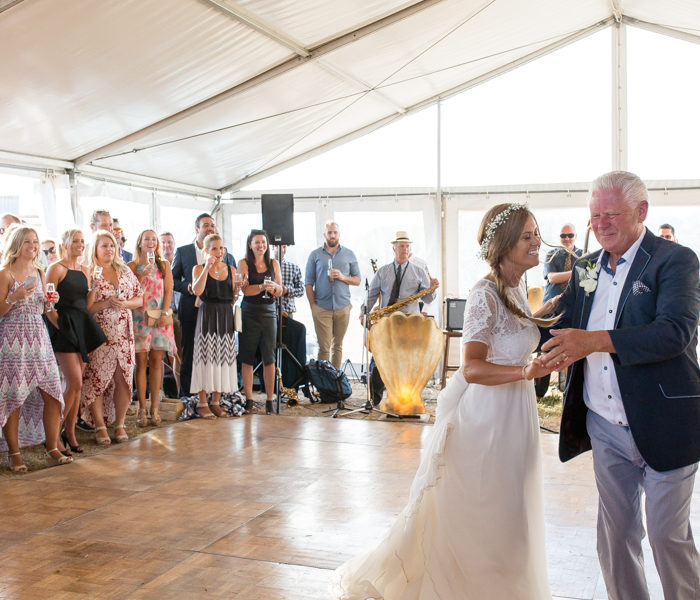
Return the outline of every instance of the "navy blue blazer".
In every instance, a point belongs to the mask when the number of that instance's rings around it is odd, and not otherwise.
[[[624,407],[631,433],[644,460],[655,470],[665,471],[696,463],[700,458],[700,373],[696,352],[700,296],[698,258],[691,249],[655,236],[648,228],[631,266],[620,297],[614,329],[609,332],[616,352],[612,357]],[[569,367],[564,397],[564,403],[559,444],[560,460],[566,461],[592,447],[586,429],[587,408],[583,400],[584,360],[580,360]],[[554,328],[586,328],[595,291],[586,296],[584,289],[579,285],[579,275],[574,267],[569,284],[560,301],[563,317]],[[588,259],[595,262],[600,254],[600,250],[578,260],[575,266]]]
[[[195,303],[196,296],[192,295],[187,287],[192,283],[192,272],[197,263],[195,246],[193,241],[193,243],[177,248],[172,266],[173,286],[175,290],[181,293],[180,300],[178,306],[178,317],[180,321],[192,321],[196,320],[197,310]],[[224,257],[224,261],[231,266],[236,267],[235,257],[227,252]]]

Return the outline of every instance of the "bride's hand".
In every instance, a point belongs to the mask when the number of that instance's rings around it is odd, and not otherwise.
[[[533,380],[531,379],[542,377],[549,374],[553,371],[554,368],[546,367],[539,358],[536,358],[524,368],[524,373],[526,380]]]

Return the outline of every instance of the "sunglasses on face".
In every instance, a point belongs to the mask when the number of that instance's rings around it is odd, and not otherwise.
[[[54,254],[56,251],[55,247],[50,247],[52,248],[44,249],[43,251],[45,255],[52,254]]]
[[[565,239],[568,238],[572,239],[574,238],[576,234],[574,233],[561,233],[560,236],[561,239]]]

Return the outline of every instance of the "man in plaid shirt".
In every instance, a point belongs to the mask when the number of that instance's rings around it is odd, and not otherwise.
[[[279,259],[281,270],[281,277],[283,289],[283,293],[281,297],[282,309],[288,316],[293,318],[293,314],[296,310],[294,298],[301,297],[304,293],[304,286],[301,271],[299,266],[285,259],[287,245],[281,245]]]

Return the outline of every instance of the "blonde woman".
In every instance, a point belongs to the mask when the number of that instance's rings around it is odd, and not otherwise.
[[[173,290],[173,280],[169,262],[163,258],[159,237],[155,231],[149,229],[140,233],[137,239],[134,258],[128,265],[137,278],[143,291],[143,302],[141,306],[133,310],[136,360],[136,373],[135,378],[139,407],[137,422],[142,427],[148,425],[148,414],[146,402],[146,388],[148,383],[150,388],[151,409],[150,418],[152,424],[157,426],[162,422],[159,413],[159,399],[163,374],[163,360],[166,353],[175,357],[176,351],[172,315],[170,307]]]
[[[79,264],[85,249],[85,241],[83,233],[78,229],[69,229],[62,235],[62,242],[59,248],[60,260],[50,265],[46,276],[47,282],[54,285],[60,299],[55,305],[58,329],[51,327],[51,342],[66,383],[64,395],[65,407],[64,427],[60,437],[73,453],[82,453],[84,449],[78,444],[75,433],[75,424],[79,409],[83,372],[91,352],[106,342],[106,337],[87,308],[89,273],[88,267]]]
[[[415,600],[431,598],[473,598],[495,600],[550,600],[544,542],[544,520],[539,427],[533,378],[551,371],[530,357],[540,341],[538,326],[553,323],[531,315],[522,278],[525,271],[537,265],[540,245],[539,229],[532,213],[522,204],[499,204],[487,212],[482,221],[478,237],[482,256],[491,270],[472,287],[465,310],[462,369],[452,377],[438,400],[439,411],[411,489],[408,503],[388,533],[373,550],[346,563],[336,573],[334,599],[351,600],[382,598],[386,600]],[[552,300],[537,314],[545,314],[553,308]]]
[[[116,442],[129,441],[123,424],[131,397],[134,362],[134,337],[131,310],[142,305],[142,293],[138,280],[120,258],[117,242],[111,232],[100,230],[95,233],[95,237],[86,254],[86,265],[91,274],[92,292],[88,298],[88,309],[105,334],[107,342],[89,354],[89,362],[84,372],[80,406],[81,418],[95,428],[96,443],[107,446],[111,441],[106,429],[108,425],[114,424]]]
[[[40,248],[38,235],[34,229],[20,225],[10,231],[5,241],[0,276],[0,382],[0,422],[7,447],[10,470],[17,472],[27,472],[18,448],[29,444],[21,439],[21,428],[34,430],[41,420],[44,428],[47,459],[54,464],[67,464],[73,459],[63,455],[57,447],[63,402],[58,368],[42,316],[50,307],[49,303],[60,300],[55,292],[47,295],[38,259]],[[47,312],[48,317],[56,324],[55,312]]]
[[[192,378],[190,392],[198,394],[197,414],[201,417],[209,419],[228,416],[220,406],[220,394],[238,391],[234,321],[232,306],[238,296],[238,290],[235,279],[236,269],[224,261],[225,251],[222,239],[218,234],[209,234],[203,241],[206,260],[205,264],[193,266],[193,293],[203,301],[198,311],[194,342]],[[207,403],[207,393],[211,394],[211,403]]]

